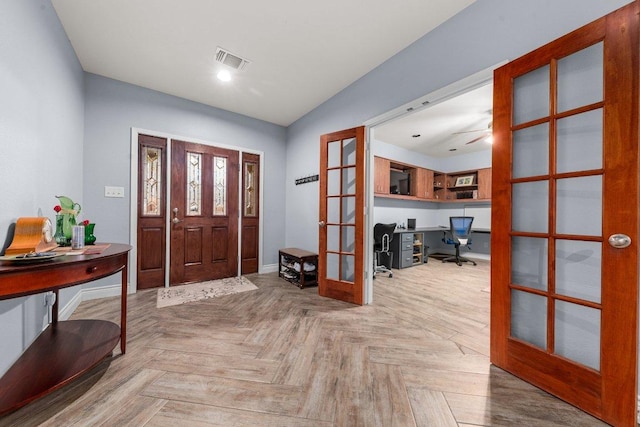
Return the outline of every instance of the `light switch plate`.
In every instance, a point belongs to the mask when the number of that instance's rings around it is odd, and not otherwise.
[[[106,186],[105,187],[105,197],[112,198],[124,198],[124,187]]]

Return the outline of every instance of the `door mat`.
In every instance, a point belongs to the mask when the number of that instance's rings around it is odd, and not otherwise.
[[[180,285],[167,288],[162,288],[158,290],[157,299],[157,308],[161,308],[171,306],[213,298],[238,293],[259,289],[253,283],[244,277],[240,276],[209,281],[185,285]]]

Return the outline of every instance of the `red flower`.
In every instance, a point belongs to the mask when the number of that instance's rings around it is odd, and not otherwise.
[[[60,205],[55,205],[57,206],[53,206],[55,207],[53,208],[56,213],[59,213],[62,209]]]
[[[91,222],[88,220],[84,220],[82,223],[82,225],[86,226]]]

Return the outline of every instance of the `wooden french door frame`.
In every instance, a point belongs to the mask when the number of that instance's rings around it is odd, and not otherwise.
[[[365,233],[365,128],[363,126],[322,135],[320,139],[319,239],[318,280],[319,295],[360,305],[364,304],[364,260],[367,254],[364,247]]]
[[[638,61],[639,53],[638,2],[634,2],[506,65],[496,72],[494,83],[494,119],[491,296],[491,362],[498,366],[615,426],[636,426],[638,329],[638,155]],[[556,171],[557,121],[600,109],[603,117],[602,145],[603,157],[602,168],[571,172]],[[567,110],[557,110],[557,60],[603,42],[603,101]],[[602,177],[602,230],[600,235],[585,233],[562,234],[556,230],[556,189],[560,180]],[[590,242],[601,245],[601,302],[575,297],[556,289],[556,241]],[[600,311],[599,352],[599,368],[590,367],[560,355],[555,346],[555,315],[558,302]],[[514,80],[544,66],[549,66],[549,117],[514,124]],[[513,186],[540,182],[549,183],[549,223],[547,231],[515,229],[512,225]],[[547,123],[549,127],[549,169],[548,173],[513,176],[513,133]],[[547,255],[539,255],[549,273],[538,275],[549,280],[545,288],[527,286],[513,277],[512,244],[514,239],[541,239],[548,243]],[[512,311],[535,310],[520,303],[515,309],[512,303],[514,293],[546,301],[543,346],[517,336],[513,329],[521,320],[513,317]],[[617,232],[631,236],[631,247],[613,248],[606,239]]]
[[[196,139],[139,128],[131,127],[130,148],[131,152],[130,169],[131,178],[129,189],[131,207],[129,220],[130,226],[130,241],[132,246],[131,257],[131,268],[132,274],[130,280],[131,291],[135,292],[138,288],[137,284],[138,256],[137,252],[138,236],[138,211],[137,206],[138,200],[139,180],[139,136],[146,135],[167,140],[166,157],[167,165],[171,165],[171,144],[173,140],[178,140],[207,145],[220,148],[238,151],[240,156],[246,153],[259,156],[259,186],[262,190],[264,179],[264,152],[247,148],[215,143],[209,141]],[[260,214],[258,225],[259,229],[258,248],[258,272],[262,272],[263,258],[264,216]],[[169,265],[170,255],[170,236],[169,231],[171,211],[167,205],[165,215],[167,219],[165,241],[167,242],[164,257],[167,266]],[[242,218],[239,218],[238,245],[238,254],[241,250],[241,232]],[[163,287],[169,287],[169,268],[167,268]],[[259,205],[264,207],[264,191],[259,191]],[[238,272],[241,272],[241,260],[238,256]],[[168,181],[167,190],[167,198],[171,189]],[[239,192],[242,190],[239,183]]]

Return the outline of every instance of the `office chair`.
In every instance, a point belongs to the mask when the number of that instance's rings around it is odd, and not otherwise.
[[[396,223],[386,224],[379,223],[374,226],[374,269],[373,278],[375,279],[377,273],[389,273],[389,278],[393,277],[393,274],[390,268],[393,254],[390,250],[390,243],[393,239],[394,232],[396,227]],[[388,260],[388,266],[380,262],[380,258],[384,253]]]
[[[448,244],[453,244],[455,247],[455,256],[448,257],[441,260],[444,262],[455,262],[460,267],[462,262],[471,262],[474,266],[477,265],[473,260],[460,256],[460,247],[463,246],[470,248],[471,241],[470,237],[472,224],[474,217],[450,217],[450,229],[444,231],[444,233],[442,241]]]

